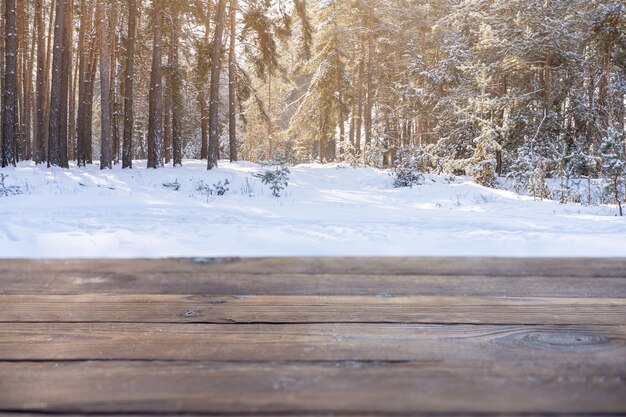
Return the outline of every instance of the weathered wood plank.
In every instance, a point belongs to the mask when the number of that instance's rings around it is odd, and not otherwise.
[[[437,296],[404,296],[392,297],[358,296],[268,296],[261,295],[241,296],[161,295],[111,295],[83,294],[79,295],[0,295],[0,322],[77,322],[230,323],[325,323],[357,322],[380,323],[448,323],[525,324],[624,324],[626,320],[626,298],[536,298]]]
[[[94,260],[0,260],[0,275],[26,272],[32,275],[39,274],[46,276],[68,273],[79,273],[107,269],[112,273],[127,274],[145,273],[152,274],[162,273],[168,275],[175,273],[191,274],[204,273],[232,273],[264,275],[269,274],[295,274],[318,275],[332,274],[365,275],[466,275],[489,276],[544,276],[601,277],[626,277],[626,258],[515,258],[447,257],[443,258],[431,257],[378,257],[356,258],[334,257],[290,257],[288,258],[213,258],[133,260],[104,259]]]
[[[319,274],[273,273],[262,274],[230,272],[212,272],[211,266],[191,264],[196,268],[176,270],[177,262],[188,265],[181,261],[174,261],[170,264],[162,264],[158,261],[137,261],[138,263],[119,264],[117,260],[110,263],[98,261],[79,263],[83,268],[69,267],[65,273],[62,267],[63,261],[56,261],[46,264],[30,264],[21,269],[20,265],[0,267],[0,294],[80,294],[91,293],[124,294],[197,294],[220,295],[368,295],[381,296],[424,295],[518,297],[601,297],[626,298],[626,279],[621,277],[531,276],[474,276],[469,268],[466,275],[427,275]],[[161,265],[164,269],[154,269]]]
[[[277,363],[106,362],[26,363],[6,363],[0,363],[0,411],[43,410],[50,412],[262,412],[270,413],[291,412],[345,412],[360,413],[463,412],[467,413],[514,412],[611,413],[626,412],[626,365],[605,367],[582,364],[556,369],[544,365],[504,366],[497,364],[492,367],[438,363],[373,363],[351,362],[281,364]]]
[[[414,417],[427,416],[431,417],[433,413],[424,413],[418,412],[404,413],[380,412],[373,413],[371,412],[358,413],[348,412],[342,413],[334,412],[330,413],[326,412],[307,412],[305,413],[299,412],[289,413],[281,412],[279,417],[384,417]],[[196,417],[200,416],[221,417],[249,417],[252,415],[255,417],[276,417],[276,414],[260,413],[216,413],[209,411],[204,412],[186,413],[152,413],[148,414],[142,413],[133,413],[131,417]],[[480,415],[484,416],[487,415],[490,417],[546,417],[545,413],[524,413],[521,415],[518,413],[489,413]],[[0,411],[0,416],[5,417],[42,417],[42,413],[18,412],[20,413],[5,413]],[[436,413],[436,417],[468,417],[468,413],[459,412],[461,413]],[[74,417],[85,416],[85,414],[72,414],[55,412],[54,415],[60,417]],[[570,417],[577,414],[567,413],[550,413],[549,417]],[[89,413],[88,417],[111,417],[112,414],[105,414]],[[602,414],[603,417],[616,417],[623,414],[612,413],[610,414]]]
[[[379,412],[353,413],[349,412],[343,413],[332,412],[332,413],[317,412],[313,413],[309,412],[303,413],[299,412],[289,413],[280,412],[280,417],[385,417],[409,417],[432,416],[432,413],[393,413]],[[276,417],[276,414],[260,413],[216,413],[209,411],[204,412],[186,413],[152,413],[148,414],[142,413],[133,413],[131,417],[196,417],[200,416],[221,417],[249,417],[252,415],[255,417]],[[5,417],[42,417],[42,413],[31,413],[27,412],[11,413],[5,413],[0,411],[0,416]],[[468,417],[468,413],[437,413],[437,417]],[[521,417],[518,413],[488,413],[489,417]],[[86,416],[84,414],[53,413],[58,417],[73,417]],[[546,417],[545,414],[524,413],[523,417]],[[111,414],[106,414],[88,413],[89,417],[111,417]],[[550,417],[554,417],[565,416],[569,417],[573,414],[550,413]],[[604,417],[618,416],[618,414],[611,415],[603,414]]]
[[[339,360],[439,362],[465,364],[502,365],[506,363],[544,363],[554,369],[557,365],[600,364],[608,366],[626,366],[626,326],[524,326],[361,324],[255,325],[160,324],[78,323],[12,324],[0,324],[0,360],[164,360],[257,361],[335,361]]]

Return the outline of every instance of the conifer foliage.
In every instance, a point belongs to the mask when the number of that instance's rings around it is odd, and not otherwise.
[[[556,197],[546,184],[555,179],[560,180],[559,198],[563,201],[582,201],[570,188],[576,178],[603,178],[608,185],[603,197],[615,203],[623,203],[624,128],[626,113],[626,6],[622,0],[386,0],[188,0],[3,0],[2,26],[1,165],[6,167],[24,159],[66,168],[73,159],[80,167],[98,161],[103,170],[121,162],[123,168],[132,168],[133,159],[147,159],[149,168],[183,164],[184,158],[202,158],[211,170],[221,161],[345,162],[354,165],[404,169],[399,153],[416,148],[429,159],[419,170],[468,175],[483,186],[496,187],[503,178],[512,179],[514,187],[538,198]]]

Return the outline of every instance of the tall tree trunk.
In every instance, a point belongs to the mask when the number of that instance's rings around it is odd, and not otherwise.
[[[64,3],[63,35],[62,37],[63,41],[61,75],[61,103],[59,115],[59,162],[62,167],[69,167],[68,156],[68,113],[71,69],[72,47],[72,22],[73,0],[65,0]]]
[[[171,80],[172,102],[172,148],[173,166],[182,166],[182,118],[183,104],[181,71],[179,61],[179,38],[180,34],[179,13],[178,8],[174,5],[172,13],[172,29],[171,52]]]
[[[100,56],[99,60],[101,95],[101,150],[100,169],[112,168],[111,120],[110,93],[110,59],[111,55],[110,50],[110,41],[109,32],[110,28],[109,21],[109,17],[110,7],[109,0],[97,0],[97,27],[99,42],[99,48]]]
[[[166,65],[164,66],[163,81],[164,85],[163,100],[163,127],[162,154],[166,165],[171,160],[172,140],[172,93],[173,73],[172,69],[173,53],[173,39],[170,39],[167,61]],[[170,31],[171,35],[175,29],[173,27],[173,22],[170,18],[170,23],[167,27]],[[171,10],[172,14],[176,11]],[[171,9],[175,9],[175,5]]]
[[[52,57],[52,80],[56,81],[51,83],[49,122],[48,166],[59,166],[62,164],[61,153],[61,131],[62,117],[63,113],[61,108],[63,104],[63,67],[65,19],[66,3],[70,0],[57,0],[56,7],[54,29],[54,45]]]
[[[45,137],[47,148],[47,153],[49,153],[49,134],[50,110],[51,88],[51,72],[53,41],[53,36],[55,25],[57,2],[59,0],[51,0],[51,5],[49,14],[46,45],[45,64],[44,70],[46,75],[45,84],[45,102],[44,106],[45,112],[44,111]]]
[[[133,90],[134,84],[134,63],[135,55],[136,33],[137,12],[138,6],[136,0],[128,0],[129,19],[128,24],[128,39],[125,74],[124,111],[123,155],[122,158],[122,168],[132,168],[132,146],[134,118],[133,106],[134,102]]]
[[[355,132],[356,139],[355,144],[356,152],[360,154],[361,148],[362,125],[363,117],[364,86],[365,68],[365,43],[363,39],[361,39],[361,48],[359,66],[358,84],[357,101],[357,112],[355,124],[356,124],[356,134]]]
[[[198,58],[196,76],[196,86],[198,93],[198,103],[200,111],[201,144],[200,159],[207,159],[208,153],[208,112],[205,89],[209,71],[209,62],[208,58],[210,46],[209,36],[210,32],[211,14],[211,2],[206,2],[207,6],[207,14],[204,26],[204,36],[203,40],[197,43],[197,52]]]
[[[110,93],[111,135],[112,157],[114,164],[118,164],[120,159],[120,149],[121,141],[119,129],[119,109],[120,105],[119,100],[119,60],[117,51],[120,49],[118,31],[118,23],[119,17],[117,0],[111,3],[111,9],[109,22],[110,40],[110,63],[111,67],[110,72]]]
[[[211,73],[209,111],[209,147],[207,163],[207,168],[211,169],[217,166],[219,141],[218,132],[219,83],[221,70],[221,53],[223,45],[223,39],[226,0],[219,0],[216,18],[216,26],[213,41],[213,49],[211,69]]]
[[[77,128],[76,137],[76,160],[78,166],[85,166],[85,162],[83,137],[82,122],[84,115],[86,62],[87,58],[86,44],[87,10],[86,0],[80,0],[80,22],[78,40],[78,78],[77,82],[78,86],[78,107],[76,124]]]
[[[269,145],[268,150],[268,161],[273,161],[273,142],[272,138],[273,134],[272,117],[272,71],[270,70],[268,71],[267,90],[268,99],[267,118],[267,133]]]
[[[23,29],[24,19],[25,21],[24,12],[25,0],[17,0],[16,20],[17,34],[17,49],[18,53],[17,62],[17,81],[18,85],[16,105],[17,124],[16,128],[15,151],[16,161],[24,160],[24,151],[25,147],[24,134],[24,93],[23,95],[24,87],[23,77],[24,75],[24,53],[25,43],[23,38],[24,34]]]
[[[153,0],[152,13],[153,41],[153,49],[149,99],[149,115],[148,138],[148,157],[147,168],[157,168],[163,166],[162,152],[162,101],[163,97],[162,74],[161,67],[162,63],[161,42],[161,28],[162,24],[161,19],[161,0]]]
[[[229,12],[230,16],[230,32],[229,55],[229,131],[230,161],[232,162],[238,160],[237,153],[237,144],[236,129],[237,125],[236,121],[237,111],[236,112],[237,105],[236,101],[237,89],[237,67],[236,52],[235,48],[236,44],[236,24],[237,0],[230,0],[230,8]]]
[[[20,82],[21,86],[19,93],[21,97],[19,101],[20,113],[20,135],[21,141],[20,150],[18,157],[22,160],[29,160],[31,157],[31,139],[30,113],[31,109],[30,104],[30,97],[31,93],[30,82],[31,82],[30,73],[32,72],[30,55],[30,51],[32,43],[29,40],[29,9],[30,11],[29,2],[25,0],[19,0],[18,13],[18,40],[19,60],[21,68],[19,72],[21,76]]]
[[[91,150],[91,141],[92,125],[91,120],[92,114],[93,90],[95,67],[94,58],[96,46],[96,36],[92,30],[94,19],[94,1],[88,0],[81,0],[81,16],[79,40],[79,50],[78,99],[78,111],[76,124],[77,128],[76,140],[77,154],[77,162],[79,166],[84,166],[88,163],[92,163]]]
[[[46,145],[45,122],[45,109],[46,83],[47,75],[45,72],[45,57],[46,53],[45,32],[43,0],[36,0],[35,7],[35,28],[37,36],[37,57],[36,80],[36,85],[35,138],[36,145],[35,156],[36,163],[41,163],[46,161]]]
[[[24,82],[25,86],[24,93],[25,100],[24,105],[25,114],[24,117],[25,131],[24,133],[27,147],[26,152],[26,159],[34,159],[33,132],[33,105],[34,101],[33,96],[33,73],[36,39],[35,31],[30,29],[31,2],[29,0],[26,6],[25,15],[26,17],[24,25],[24,36],[25,42],[29,43],[28,35],[30,32],[31,36],[30,43],[26,49],[25,60],[25,71]]]
[[[365,108],[365,118],[364,122],[365,128],[365,145],[370,145],[372,133],[372,120],[373,98],[373,56],[374,52],[372,18],[374,12],[371,0],[370,1],[370,14],[368,17],[368,51],[367,74],[367,94]]]
[[[16,158],[15,149],[17,113],[15,112],[17,103],[17,47],[16,0],[5,0],[5,60],[3,106],[4,104],[3,131],[2,154],[2,167],[16,164]]]

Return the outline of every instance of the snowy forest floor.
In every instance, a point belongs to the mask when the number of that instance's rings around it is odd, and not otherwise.
[[[507,191],[484,188],[465,178],[427,175],[423,185],[396,189],[388,172],[369,168],[348,168],[336,165],[301,165],[291,168],[289,185],[279,198],[273,197],[269,188],[257,177],[269,168],[251,163],[221,163],[219,169],[206,171],[205,161],[185,160],[183,167],[146,170],[144,161],[136,161],[134,170],[122,170],[118,165],[112,170],[100,171],[97,165],[85,168],[51,169],[25,162],[14,168],[0,169],[6,186],[19,186],[20,195],[0,195],[0,258],[41,258],[286,256],[626,256],[626,218],[618,218],[616,207],[563,204],[552,201],[539,201]],[[227,179],[229,183],[225,196],[211,195],[200,190],[202,184],[210,187]],[[163,185],[172,183],[181,184],[178,190]]]

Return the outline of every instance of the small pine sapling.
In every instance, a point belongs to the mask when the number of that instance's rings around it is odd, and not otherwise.
[[[394,188],[410,187],[411,188],[415,185],[419,185],[423,183],[424,177],[421,171],[421,160],[422,152],[419,148],[413,149],[406,149],[402,148],[397,151],[397,156],[394,167],[391,173],[394,179],[393,184]]]
[[[264,174],[261,177],[262,183],[268,185],[272,191],[272,195],[275,197],[280,197],[281,191],[285,189],[288,185],[289,175],[290,173],[289,168],[283,165],[278,165],[275,169],[271,170],[266,170]]]

